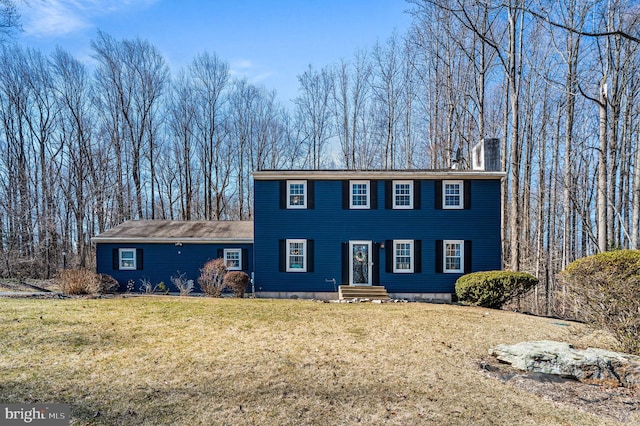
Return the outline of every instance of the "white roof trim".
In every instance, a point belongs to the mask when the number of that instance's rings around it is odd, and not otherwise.
[[[140,244],[144,243],[163,244],[174,244],[178,243],[189,244],[253,244],[253,238],[195,238],[191,237],[183,238],[174,237],[170,238],[164,238],[160,237],[156,238],[152,237],[103,237],[97,236],[90,239],[94,243]]]
[[[474,171],[446,170],[437,171],[429,170],[395,170],[391,171],[387,170],[373,171],[351,170],[352,171],[342,170],[262,170],[253,173],[254,180],[302,179],[335,180],[366,179],[388,180],[397,179],[427,179],[431,180],[442,179],[502,179],[507,176],[505,172]]]

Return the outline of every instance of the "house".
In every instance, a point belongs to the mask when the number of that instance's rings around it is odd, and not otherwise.
[[[491,139],[474,146],[472,170],[411,170],[373,171],[335,170],[263,170],[254,173],[254,222],[215,222],[137,221],[127,222],[93,239],[97,247],[97,271],[114,276],[123,286],[129,280],[167,281],[179,270],[195,281],[204,262],[221,256],[230,264],[253,275],[252,287],[258,297],[291,297],[329,299],[359,294],[376,296],[388,295],[395,298],[450,301],[457,279],[467,272],[502,269],[501,224],[501,186],[505,173],[500,171],[498,139]]]
[[[184,278],[191,279],[196,283],[203,265],[210,259],[224,258],[229,270],[238,270],[246,272],[250,275],[253,271],[253,221],[181,221],[159,220],[139,220],[126,222],[93,238],[92,241],[96,244],[97,272],[110,275],[120,283],[120,290],[125,291],[130,280],[139,290],[142,280],[147,280],[154,285],[163,282],[170,291],[176,291],[169,278],[184,273]]]

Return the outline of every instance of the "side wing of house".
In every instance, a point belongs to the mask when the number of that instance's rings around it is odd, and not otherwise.
[[[380,173],[372,172],[350,173],[342,172],[329,173],[307,172],[278,174],[265,172],[255,174],[255,216],[254,220],[255,260],[255,287],[257,292],[266,296],[334,297],[338,285],[383,285],[392,296],[415,298],[448,298],[454,291],[455,280],[466,272],[501,269],[501,223],[500,190],[502,173]]]

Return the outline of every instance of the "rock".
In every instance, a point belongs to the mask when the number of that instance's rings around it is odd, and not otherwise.
[[[578,350],[568,343],[550,341],[536,341],[532,342],[523,342],[513,345],[502,344],[490,349],[489,353],[501,362],[510,364],[518,369],[530,372],[557,375],[591,383],[612,384],[629,388],[636,388],[640,386],[640,357],[632,355],[595,348],[589,348],[585,350]]]

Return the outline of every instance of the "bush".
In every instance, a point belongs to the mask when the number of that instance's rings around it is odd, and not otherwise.
[[[566,286],[568,301],[574,304],[575,317],[596,328],[607,330],[617,339],[623,351],[640,355],[640,250],[619,250],[598,254],[576,260],[568,265],[560,275]]]
[[[105,274],[98,274],[98,277],[100,285],[100,293],[114,293],[119,290],[119,282],[115,279],[109,275]]]
[[[224,285],[232,290],[235,296],[240,298],[244,297],[245,292],[249,282],[249,276],[245,272],[237,271],[231,271],[226,274],[224,278]]]
[[[499,309],[508,301],[513,298],[523,295],[538,284],[538,279],[530,274],[522,272],[500,271],[489,271],[487,272],[477,272],[464,275],[457,280],[455,287],[457,297],[461,302],[473,305]]]
[[[60,271],[55,279],[56,283],[64,295],[77,295],[88,294],[92,295],[101,293],[101,288],[102,290],[100,277],[95,273],[86,269],[65,269]]]
[[[222,292],[225,287],[224,278],[226,271],[226,265],[224,259],[219,258],[206,262],[205,265],[200,270],[201,274],[197,281],[204,294],[211,297],[220,297]]]
[[[193,290],[194,284],[193,280],[188,280],[184,277],[185,273],[181,274],[178,270],[178,275],[170,278],[171,282],[177,287],[179,291],[181,296],[185,296],[190,294]]]
[[[155,294],[157,293],[168,294],[169,290],[166,286],[162,281],[154,285],[148,278],[140,279],[140,292],[147,294]],[[135,283],[131,280],[127,283],[127,290],[128,292],[132,291],[135,287]]]

